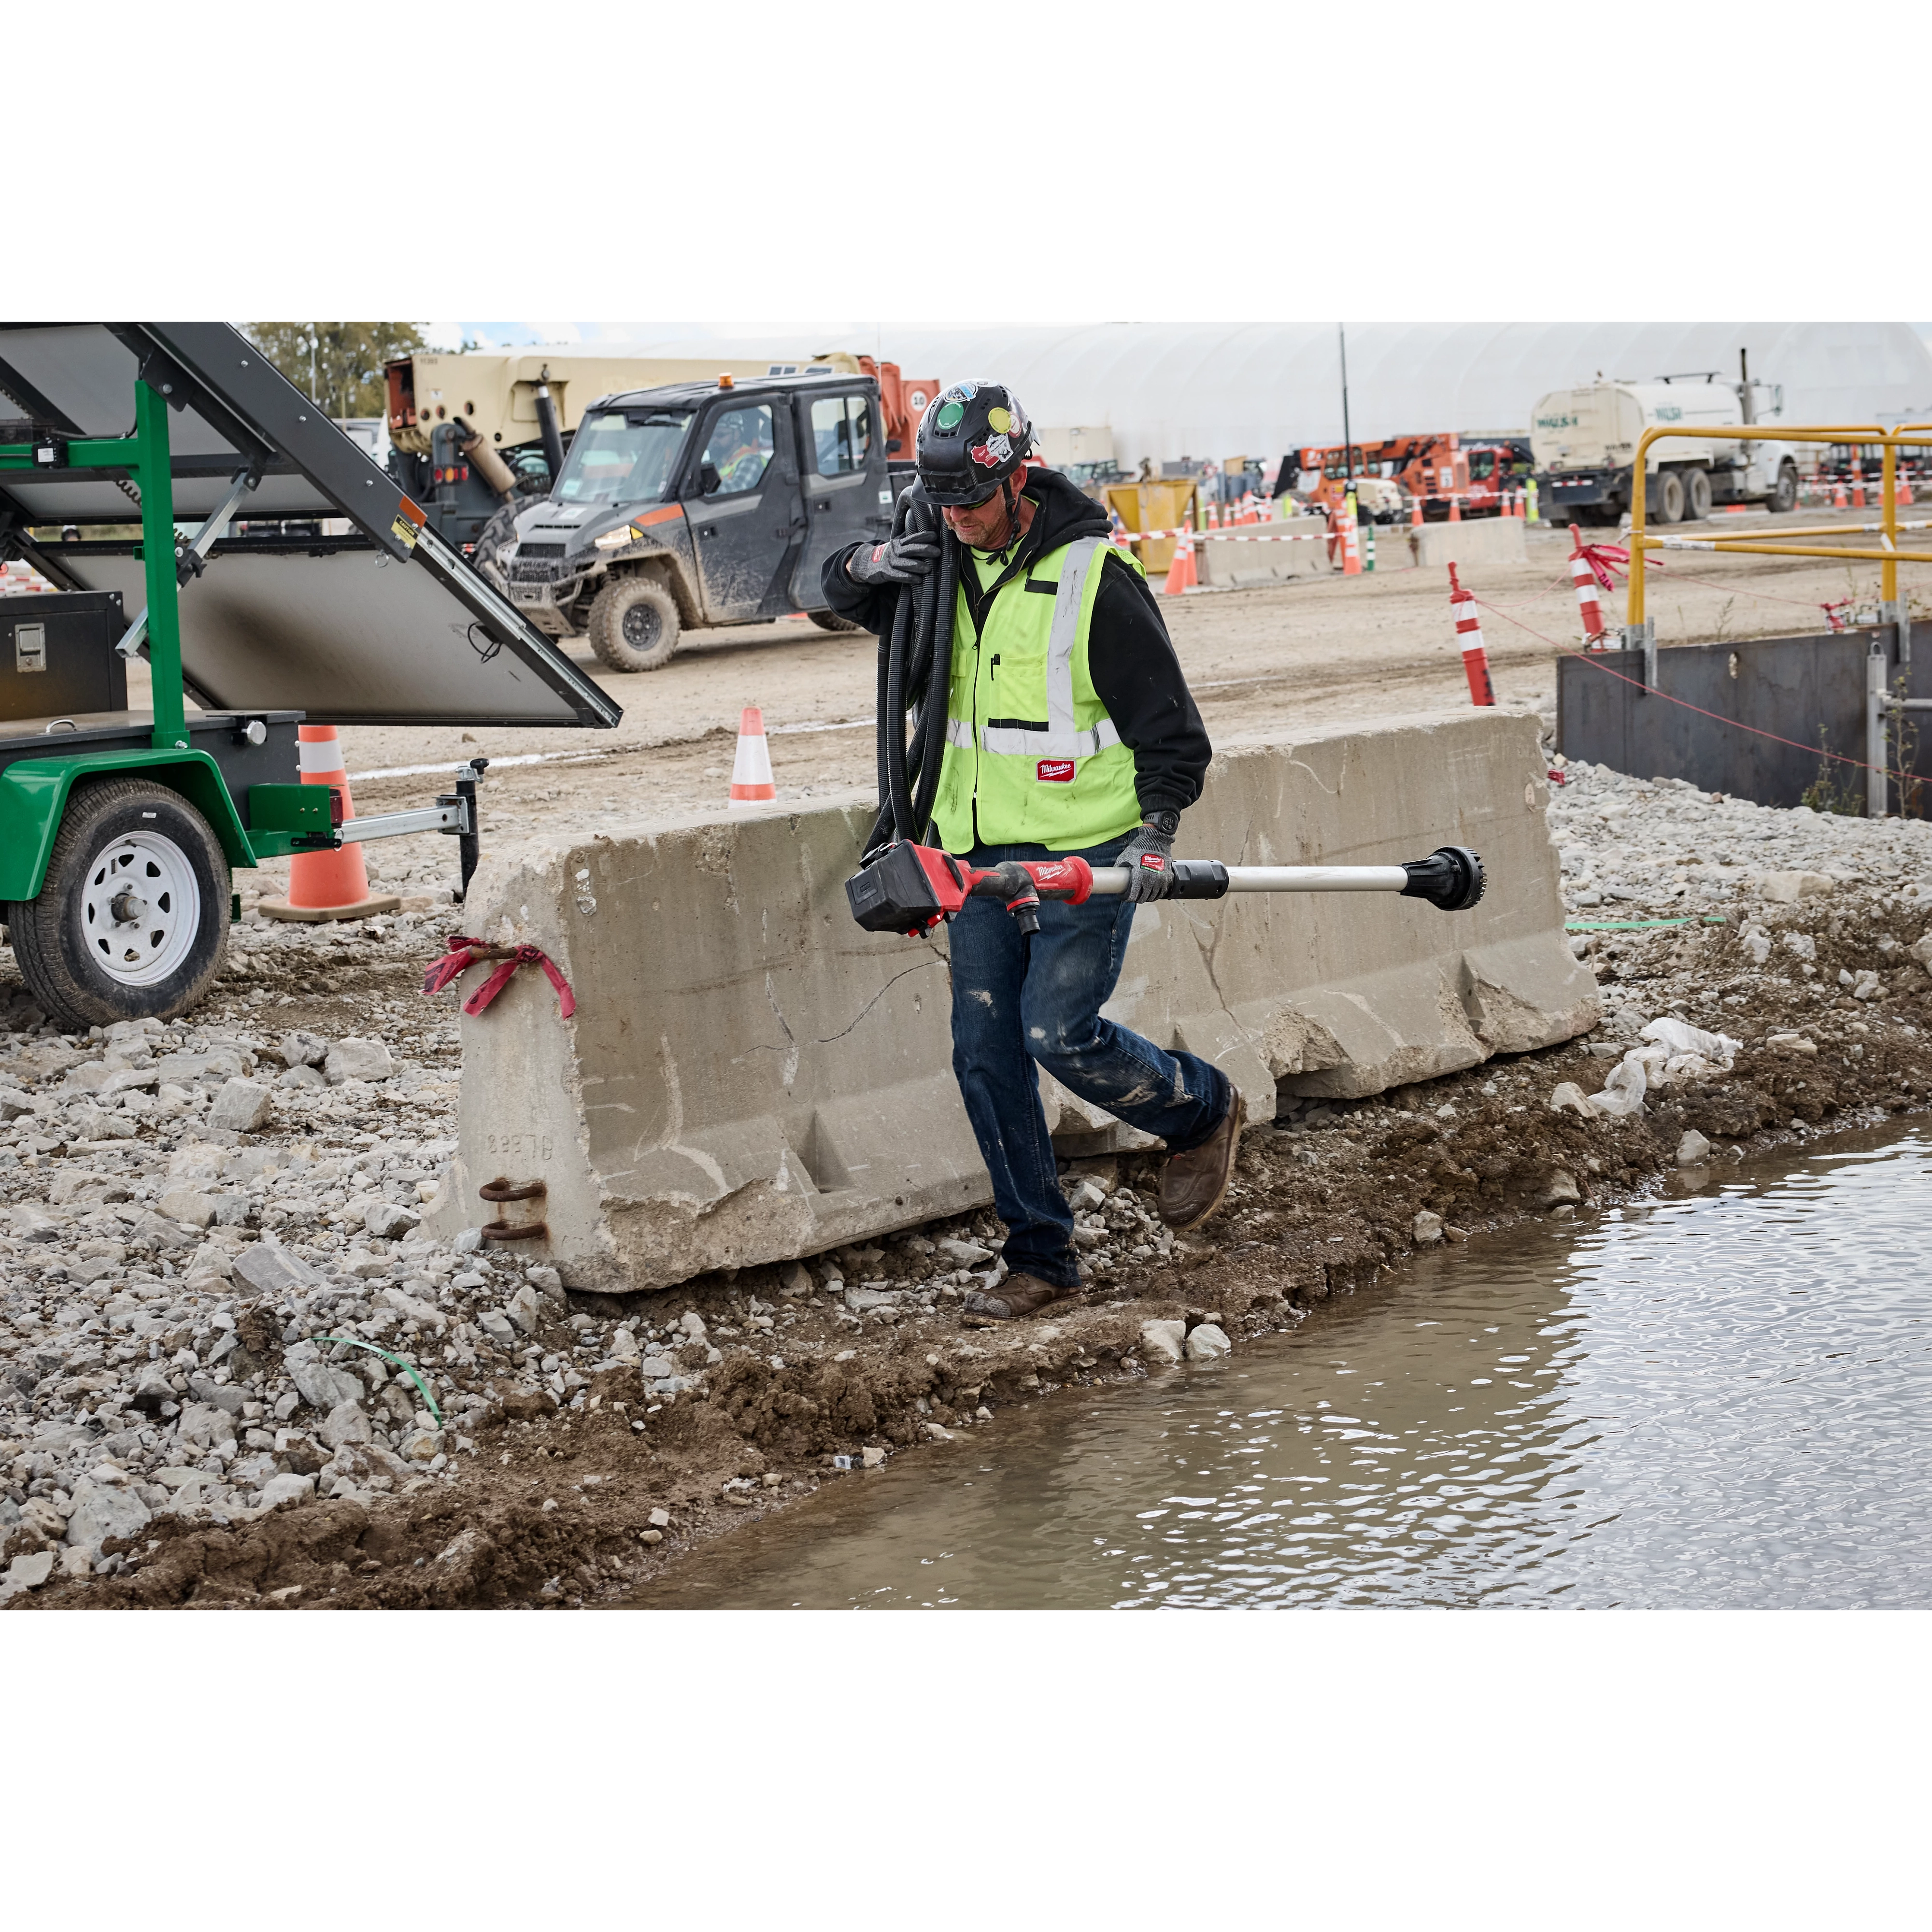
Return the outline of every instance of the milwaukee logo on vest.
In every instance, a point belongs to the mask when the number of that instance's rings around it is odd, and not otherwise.
[[[1072,782],[1075,778],[1076,769],[1076,762],[1071,760],[1042,760],[1036,764],[1036,778],[1042,782]]]

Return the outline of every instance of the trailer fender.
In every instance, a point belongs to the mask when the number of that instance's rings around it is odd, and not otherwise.
[[[130,750],[61,758],[19,759],[0,772],[0,901],[28,901],[37,897],[74,784],[98,775],[136,773],[178,791],[208,820],[232,868],[253,868],[257,862],[232,797],[213,758],[206,752]]]

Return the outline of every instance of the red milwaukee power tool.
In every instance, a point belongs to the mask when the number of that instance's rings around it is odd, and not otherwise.
[[[845,883],[849,904],[856,923],[867,930],[919,936],[961,910],[968,896],[1001,898],[1024,933],[1039,930],[1038,906],[1044,898],[1078,904],[1093,896],[1120,896],[1128,890],[1129,869],[1120,866],[1094,868],[1078,856],[1024,862],[1010,860],[988,869],[969,867],[944,850],[902,840],[887,845]],[[1444,845],[1424,860],[1396,865],[1359,866],[1230,867],[1213,860],[1173,861],[1167,898],[1216,900],[1232,892],[1385,892],[1422,898],[1446,911],[1468,910],[1482,898],[1485,881],[1480,858],[1468,848]]]

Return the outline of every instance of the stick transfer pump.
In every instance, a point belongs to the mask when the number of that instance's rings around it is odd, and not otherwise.
[[[854,920],[866,930],[920,935],[958,911],[968,896],[1000,898],[1025,933],[1037,931],[1042,899],[1082,903],[1091,896],[1124,895],[1130,881],[1126,867],[1093,867],[1077,856],[975,868],[926,843],[944,751],[958,562],[958,542],[914,488],[898,496],[893,530],[937,530],[943,538],[940,568],[901,590],[891,627],[880,638],[877,710],[880,808],[858,871],[845,884]],[[1215,860],[1175,860],[1166,898],[1216,900],[1232,892],[1382,892],[1422,898],[1444,911],[1467,910],[1481,899],[1486,883],[1480,860],[1472,850],[1445,844],[1424,859],[1391,866],[1232,867]]]

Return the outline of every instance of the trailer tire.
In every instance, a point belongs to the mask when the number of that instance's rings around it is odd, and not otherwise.
[[[644,673],[662,667],[675,654],[680,640],[681,621],[676,604],[668,587],[656,577],[632,574],[612,578],[599,590],[590,610],[586,629],[595,656],[612,670]]]
[[[1767,500],[1768,510],[1774,514],[1788,514],[1796,508],[1798,495],[1798,482],[1795,465],[1788,460],[1780,464],[1774,490]]]
[[[1712,508],[1712,490],[1708,472],[1700,467],[1691,467],[1682,472],[1684,520],[1699,523],[1708,518]]]
[[[202,998],[220,970],[226,956],[230,886],[227,857],[208,820],[185,797],[166,787],[136,778],[86,780],[71,790],[38,898],[4,907],[16,962],[29,990],[51,1018],[69,1030],[144,1018],[165,1018],[188,1010]],[[139,896],[146,916],[138,924],[122,902]]]
[[[824,631],[836,634],[861,632],[864,627],[856,622],[839,616],[829,609],[811,610],[806,614],[812,622]]]
[[[1684,506],[1684,487],[1677,471],[1662,470],[1649,488],[1651,520],[1659,525],[1674,525],[1683,520]]]

